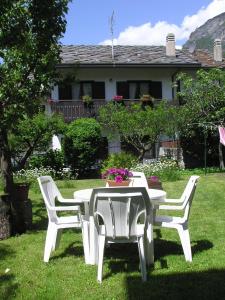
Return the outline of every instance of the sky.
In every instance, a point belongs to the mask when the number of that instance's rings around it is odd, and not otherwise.
[[[69,5],[69,11],[67,15],[67,27],[66,32],[61,42],[66,45],[86,45],[111,44],[110,18],[114,11],[113,32],[114,44],[125,45],[165,45],[166,35],[171,32],[175,34],[176,40],[176,44],[181,46],[189,37],[191,33],[198,27],[202,25],[209,19],[221,13],[225,12],[225,0],[132,0],[73,0]]]

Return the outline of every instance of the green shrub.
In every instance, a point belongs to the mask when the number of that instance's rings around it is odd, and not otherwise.
[[[89,118],[81,118],[83,119],[78,119],[69,124],[68,129],[65,136],[64,143],[65,162],[71,167],[73,172],[77,172],[78,171],[79,175],[86,175],[93,167],[97,163],[99,149],[101,146],[102,137],[99,123],[95,119]]]
[[[64,163],[64,155],[62,151],[49,149],[51,150],[46,151],[45,155],[34,155],[30,158],[29,163],[29,167],[30,169],[39,168],[49,168],[53,170],[54,170],[54,174],[55,178],[60,179],[65,179],[71,176],[69,172],[65,172]]]
[[[132,167],[132,171],[135,171],[144,172],[145,176],[148,177],[153,176],[157,176],[163,181],[175,181],[181,179],[182,175],[181,170],[178,165],[176,161],[171,159],[162,159],[157,161],[146,164],[137,164]]]
[[[129,169],[135,164],[137,164],[137,158],[132,154],[124,152],[119,152],[121,153],[116,153],[110,154],[108,158],[104,161],[102,165],[101,172],[104,173],[107,169],[115,167],[116,168],[124,168]]]

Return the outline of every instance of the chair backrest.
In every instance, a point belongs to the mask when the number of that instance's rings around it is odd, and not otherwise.
[[[132,237],[137,236],[137,225],[140,221],[146,227],[152,215],[151,203],[147,192],[145,187],[121,187],[119,188],[99,188],[93,189],[90,201],[90,216],[94,218],[94,221],[97,229],[99,232],[99,216],[100,216],[105,226],[105,233],[106,237],[114,239],[122,238],[128,239]]]
[[[54,222],[56,221],[57,217],[57,215],[55,211],[51,210],[51,207],[55,207],[55,201],[57,198],[60,199],[62,197],[54,181],[51,176],[42,176],[37,179],[39,184],[40,188],[46,207],[49,219]]]
[[[131,177],[133,182],[132,186],[135,187],[144,187],[148,188],[148,184],[145,174],[142,172],[134,172],[132,171],[133,176]]]
[[[192,176],[191,176],[188,182],[182,195],[183,199],[182,208],[183,206],[184,212],[184,217],[183,215],[184,220],[188,220],[189,215],[190,213],[190,209],[195,192],[197,184],[199,177],[194,175]]]

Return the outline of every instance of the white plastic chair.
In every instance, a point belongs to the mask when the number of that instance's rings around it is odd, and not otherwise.
[[[102,279],[103,262],[105,243],[138,243],[138,246],[142,276],[143,281],[146,281],[147,276],[146,271],[146,255],[145,238],[146,234],[151,241],[152,256],[153,258],[153,240],[152,223],[153,219],[152,214],[151,203],[146,189],[142,187],[121,187],[119,188],[101,188],[93,189],[90,201],[90,218],[93,218],[94,223],[97,230],[98,256],[98,273],[97,278],[101,283]],[[99,224],[99,216],[103,222],[103,225]]]
[[[155,216],[154,221],[154,225],[163,227],[168,228],[172,228],[177,229],[181,242],[186,262],[187,261],[192,261],[192,254],[191,250],[190,237],[188,227],[188,222],[190,211],[190,209],[194,195],[199,176],[191,176],[180,199],[165,199],[165,205],[160,205],[158,209],[163,210],[183,211],[184,213],[182,217],[165,216],[159,215],[160,216]],[[169,205],[171,204],[178,204],[176,205]]]
[[[51,176],[42,176],[37,179],[39,184],[40,188],[46,207],[48,215],[48,226],[45,245],[44,256],[44,262],[48,262],[51,252],[58,248],[60,240],[62,230],[66,228],[81,228],[80,207],[81,203],[76,201],[75,199],[67,199],[63,198]],[[83,230],[83,239],[84,251],[89,251],[89,247],[87,233],[87,228]],[[75,215],[69,216],[57,216],[57,211],[73,211]],[[78,204],[71,206],[55,206],[55,201],[57,200],[62,203],[69,203]]]
[[[148,184],[145,174],[142,172],[140,172],[132,171],[133,177],[131,177],[132,181],[132,186],[135,187],[146,187],[148,190]]]

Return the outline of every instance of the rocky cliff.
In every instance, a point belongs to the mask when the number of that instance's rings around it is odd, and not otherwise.
[[[208,20],[208,21],[198,28],[192,33],[191,34],[188,40],[183,46],[183,48],[189,49],[190,52],[192,52],[196,49],[208,49],[211,53],[213,50],[213,44],[215,39],[218,38],[222,40],[223,54],[225,57],[225,13],[223,13],[213,18]]]

